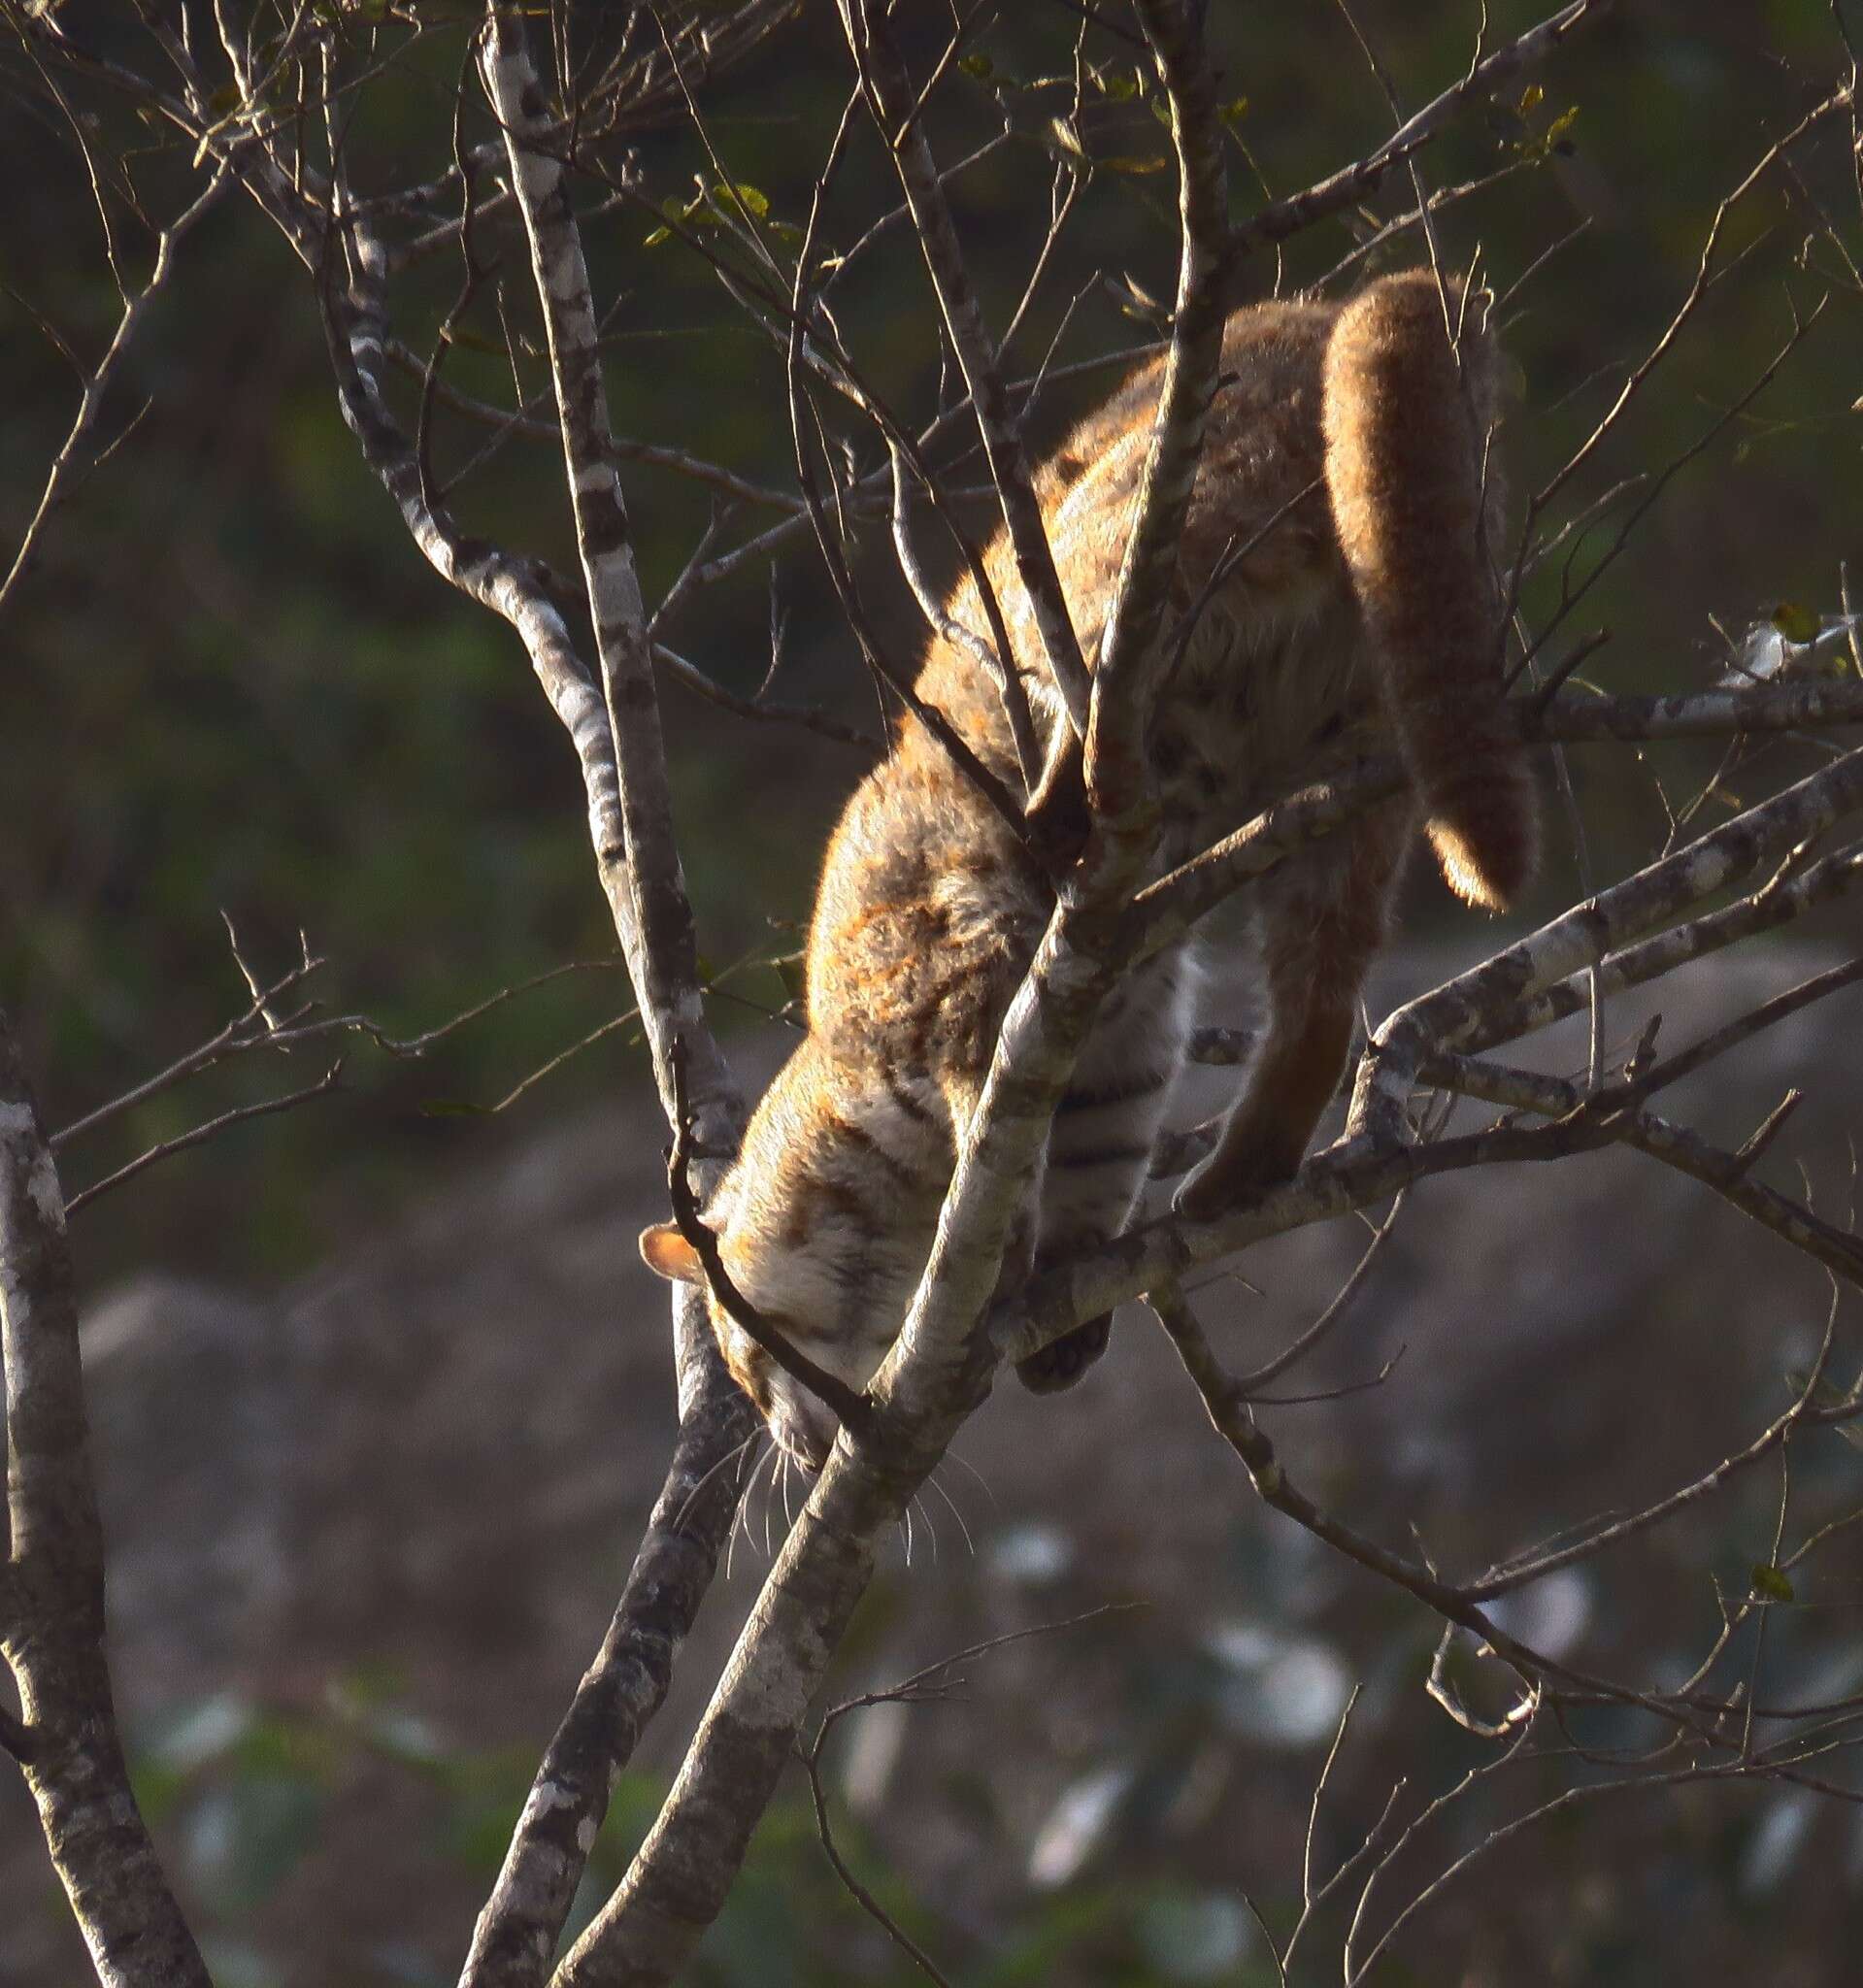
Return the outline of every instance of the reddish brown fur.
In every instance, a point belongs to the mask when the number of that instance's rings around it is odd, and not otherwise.
[[[1294,1170],[1342,1072],[1364,973],[1382,941],[1392,889],[1419,807],[1451,883],[1480,904],[1502,903],[1525,882],[1533,862],[1532,794],[1501,724],[1498,607],[1481,519],[1494,360],[1484,332],[1471,321],[1452,350],[1437,283],[1418,272],[1376,284],[1348,304],[1273,303],[1237,313],[1224,331],[1223,373],[1184,529],[1175,597],[1181,618],[1230,547],[1250,547],[1195,623],[1153,714],[1148,748],[1164,813],[1157,867],[1181,861],[1282,793],[1398,741],[1417,790],[1286,862],[1252,892],[1261,953],[1259,1046],[1243,1095],[1214,1154],[1179,1196],[1188,1213],[1209,1215]],[[808,949],[809,1034],[757,1109],[739,1160],[709,1211],[738,1287],[851,1385],[863,1385],[890,1344],[924,1262],[959,1136],[977,1101],[1003,1014],[1050,910],[1047,882],[1016,838],[915,720],[903,720],[892,751],[852,795],[827,851]],[[1108,999],[1054,1121],[1026,1243],[1038,1263],[1103,1240],[1129,1217],[1192,1013],[1182,949],[1141,967]],[[1094,657],[1139,487],[1161,371],[1143,367],[1051,456],[1037,481],[1059,576],[1086,656]],[[961,647],[937,640],[917,683],[1006,782],[1019,776],[996,688]],[[1008,546],[999,535],[983,560],[1051,764],[1066,723]],[[720,1342],[785,1447],[817,1461],[834,1431],[714,1306]],[[1101,1319],[1022,1367],[1031,1386],[1066,1385],[1105,1342]],[[974,632],[990,625],[968,580],[948,607]]]
[[[1484,336],[1463,334],[1458,370],[1444,313],[1461,311],[1460,291],[1443,292],[1426,271],[1370,288],[1342,311],[1327,348],[1324,400],[1328,482],[1340,545],[1386,674],[1400,742],[1425,806],[1429,835],[1449,884],[1472,901],[1495,910],[1509,903],[1531,877],[1536,858],[1533,811],[1522,769],[1500,718],[1501,608],[1483,520],[1481,474],[1495,405],[1494,351]]]

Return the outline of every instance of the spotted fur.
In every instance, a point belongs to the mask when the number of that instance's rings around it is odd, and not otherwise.
[[[1393,884],[1420,813],[1451,883],[1478,904],[1504,904],[1531,875],[1532,793],[1500,722],[1500,612],[1482,515],[1492,510],[1493,353],[1471,298],[1467,311],[1423,272],[1377,282],[1347,305],[1274,302],[1233,315],[1176,574],[1177,631],[1227,552],[1248,548],[1195,618],[1152,714],[1148,752],[1164,810],[1157,869],[1182,861],[1286,791],[1397,743],[1414,790],[1284,864],[1251,893],[1260,958],[1258,1048],[1215,1151],[1179,1194],[1186,1212],[1207,1216],[1294,1171],[1342,1072],[1364,973],[1383,939]],[[828,845],[808,947],[808,1033],[753,1114],[742,1152],[707,1212],[730,1275],[747,1298],[819,1364],[860,1387],[886,1354],[923,1268],[960,1134],[979,1099],[1000,1022],[1050,911],[1051,891],[1021,843],[920,725],[906,718],[887,757],[856,788]],[[1105,1240],[1132,1216],[1193,1014],[1193,959],[1183,945],[1137,969],[1107,1000],[1056,1115],[1011,1275]],[[1037,480],[1055,561],[1084,654],[1094,657],[1142,475],[1161,374],[1145,365],[1048,460]],[[1013,784],[1016,763],[996,689],[962,647],[934,641],[917,683],[988,765]],[[818,1463],[834,1435],[831,1414],[780,1372],[713,1303],[724,1354],[785,1449]],[[1008,545],[999,536],[984,560],[1044,746],[1053,752],[1066,721]],[[1105,1345],[1102,1318],[1021,1365],[1031,1387],[1067,1386]],[[644,1254],[663,1275],[703,1277],[678,1232],[659,1227],[643,1238]],[[973,631],[989,626],[968,579],[948,606]]]

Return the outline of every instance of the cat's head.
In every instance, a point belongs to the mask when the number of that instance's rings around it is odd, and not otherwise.
[[[730,1177],[705,1209],[704,1222],[717,1240],[719,1258],[735,1290],[788,1344],[858,1392],[882,1361],[897,1329],[897,1316],[863,1331],[864,1320],[850,1316],[831,1223],[773,1222],[741,1213]],[[673,1223],[644,1229],[639,1242],[643,1258],[660,1276],[696,1286],[703,1293],[712,1329],[726,1365],[782,1451],[813,1474],[825,1462],[840,1425],[833,1409],[788,1373],[732,1317],[708,1278],[700,1254]]]

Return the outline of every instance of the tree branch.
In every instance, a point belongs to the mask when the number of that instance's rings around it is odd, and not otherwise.
[[[728,1153],[742,1132],[743,1103],[704,1021],[693,922],[675,845],[649,637],[608,425],[593,300],[561,164],[541,150],[547,110],[525,42],[522,19],[489,1],[481,70],[502,127],[546,323],[579,547],[602,670],[605,709],[598,734],[581,698],[575,700],[586,779],[605,804],[596,819],[598,863],[634,984],[669,1124],[679,1125],[684,1085],[707,1151]],[[755,1429],[752,1409],[725,1374],[698,1293],[680,1285],[674,1297],[682,1430],[670,1472],[609,1635],[541,1767],[462,1972],[462,1988],[528,1988],[542,1979],[605,1811],[613,1777],[664,1694],[675,1653],[711,1577],[737,1498],[692,1499]],[[549,638],[568,647],[559,617]]]
[[[1106,620],[1094,683],[1084,771],[1088,799],[1105,825],[1142,831],[1140,812],[1150,798],[1146,759],[1147,729],[1168,650],[1162,632],[1219,366],[1227,299],[1225,239],[1227,215],[1222,129],[1215,114],[1215,93],[1201,37],[1200,15],[1181,0],[1136,0],[1168,104],[1180,182],[1180,267],[1172,332],[1139,493]]]
[[[68,1217],[102,1195],[129,1181],[153,1165],[210,1140],[231,1127],[256,1118],[281,1113],[339,1089],[343,1064],[340,1057],[317,1081],[278,1097],[227,1110],[173,1138],[157,1143],[108,1175],[71,1195],[64,1206]]]
[[[7,1734],[35,1798],[50,1856],[83,1934],[102,1988],[210,1988],[208,1972],[161,1871],[133,1794],[118,1737],[105,1646],[103,1545],[90,1467],[77,1318],[60,1187],[11,1030],[0,1015],[0,1347],[6,1378],[10,1551],[3,1646],[19,1685],[25,1730]]]
[[[153,264],[147,282],[132,295],[124,295],[121,315],[105,352],[84,379],[80,404],[43,483],[40,497],[10,564],[0,581],[0,613],[4,609],[30,565],[47,522],[68,492],[73,476],[83,474],[79,454],[89,445],[105,401],[143,319],[166,287],[174,270],[176,250],[219,199],[233,176],[230,154],[219,159],[206,186],[159,236]]]
[[[1613,0],[1576,0],[1477,64],[1461,80],[1416,112],[1368,156],[1295,194],[1273,202],[1230,230],[1229,252],[1234,258],[1261,245],[1284,242],[1322,219],[1351,208],[1378,186],[1386,173],[1435,138],[1468,103],[1478,102],[1499,85],[1540,62],[1585,20],[1598,18],[1610,8]]]
[[[579,550],[595,637],[616,773],[621,897],[615,922],[638,992],[662,1101],[673,1122],[673,1044],[688,1034],[687,1079],[703,1144],[723,1151],[741,1127],[741,1109],[726,1101],[732,1087],[704,1026],[693,922],[675,843],[649,639],[608,417],[596,315],[563,166],[543,148],[551,127],[526,44],[522,18],[490,1],[482,65],[487,92],[505,134],[510,167],[530,248],[536,292],[547,331]]]
[[[1049,673],[1077,733],[1085,737],[1090,698],[1089,678],[1053,562],[1020,429],[1012,412],[981,304],[972,285],[943,183],[924,134],[919,103],[885,23],[867,0],[840,0],[843,25],[870,109],[899,176],[948,334],[963,374],[997,491],[1021,584],[1046,655]]]
[[[1475,969],[1396,1011],[1376,1031],[1357,1074],[1348,1131],[1381,1142],[1401,1139],[1403,1106],[1423,1057],[1435,1049],[1480,1049],[1495,1040],[1495,1016],[1602,959],[1613,947],[1713,894],[1727,882],[1814,837],[1863,802],[1863,749],[1858,749],[1552,921]]]

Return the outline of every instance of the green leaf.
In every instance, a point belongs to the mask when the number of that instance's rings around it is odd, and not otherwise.
[[[957,66],[966,74],[981,82],[988,80],[994,74],[994,66],[988,55],[981,52],[972,52],[959,58]]]
[[[1048,120],[1048,132],[1062,152],[1073,158],[1084,159],[1086,155],[1079,132],[1069,118],[1055,116]]]
[[[1545,97],[1545,91],[1542,85],[1536,83],[1527,85],[1520,96],[1517,106],[1518,114],[1522,116],[1528,116],[1541,105]]]
[[[1089,67],[1087,74],[1096,90],[1111,101],[1123,102],[1145,94],[1147,83],[1144,72],[1135,66],[1129,73],[1111,68],[1099,69]]]
[[[1215,114],[1225,125],[1232,126],[1242,120],[1248,109],[1248,99],[1246,94],[1217,105]]]
[[[696,199],[682,200],[676,196],[668,196],[659,201],[659,211],[668,223],[685,223],[693,220],[699,212],[700,202]],[[673,231],[671,225],[664,225],[655,229],[645,239],[644,247],[654,247],[669,239]]]
[[[714,198],[727,206],[733,206],[760,220],[768,216],[770,204],[766,195],[754,185],[743,183],[717,185],[714,189]]]
[[[1792,1583],[1777,1566],[1767,1563],[1756,1563],[1751,1570],[1751,1587],[1754,1595],[1772,1601],[1788,1603],[1796,1599]]]
[[[1580,106],[1573,105],[1553,118],[1543,134],[1519,138],[1514,148],[1524,159],[1540,160],[1555,153],[1561,156],[1572,156],[1578,149],[1570,134],[1580,114]]]

